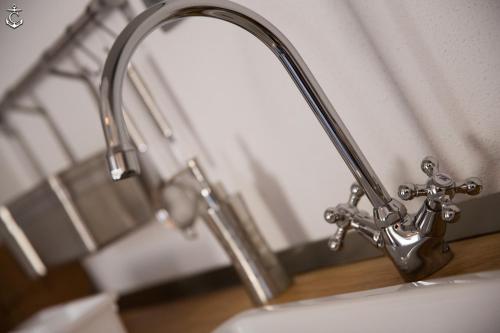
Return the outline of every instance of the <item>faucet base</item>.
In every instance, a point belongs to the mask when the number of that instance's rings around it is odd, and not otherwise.
[[[385,250],[399,271],[404,280],[408,282],[416,281],[427,277],[445,266],[453,257],[452,253],[447,242],[444,239],[447,223],[443,220],[441,212],[433,210],[428,204],[424,203],[420,210],[414,215],[406,215],[401,222],[382,229],[382,237],[384,238]]]
[[[398,262],[393,261],[398,268],[400,274],[406,282],[412,282],[424,279],[429,276],[438,271],[449,263],[452,259],[454,255],[449,246],[442,238],[428,237],[430,238],[424,238],[419,245],[413,248],[407,256],[407,260],[404,261],[398,260]],[[394,257],[390,254],[391,259]],[[391,251],[387,247],[386,250]]]

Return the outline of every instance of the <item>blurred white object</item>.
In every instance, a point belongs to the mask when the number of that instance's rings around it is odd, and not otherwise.
[[[12,332],[35,333],[126,333],[126,330],[117,313],[117,307],[115,303],[116,296],[108,294],[99,294],[99,295],[88,297],[42,310],[33,316]]]

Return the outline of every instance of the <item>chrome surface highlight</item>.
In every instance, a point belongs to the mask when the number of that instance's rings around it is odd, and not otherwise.
[[[453,255],[448,244],[444,239],[446,231],[446,223],[456,223],[460,216],[461,209],[451,201],[457,193],[476,195],[482,191],[482,184],[480,179],[476,177],[469,178],[458,184],[448,175],[439,171],[439,164],[435,158],[429,156],[424,158],[421,164],[421,169],[429,177],[425,185],[406,184],[399,187],[398,193],[401,200],[410,200],[415,197],[422,196],[427,197],[419,210],[416,214],[408,214],[394,223],[384,226],[379,219],[370,217],[366,212],[358,210],[356,206],[364,192],[354,183],[351,188],[351,196],[348,204],[340,204],[333,208],[328,208],[325,212],[325,220],[329,223],[335,223],[338,227],[337,231],[329,240],[330,249],[337,252],[341,247],[347,231],[351,229],[359,233],[367,239],[376,247],[383,247],[405,280],[412,281],[421,279],[440,269],[452,259]]]
[[[158,4],[149,8],[135,18],[123,31],[118,37],[109,53],[103,72],[101,87],[101,117],[105,135],[109,150],[108,159],[113,160],[115,154],[129,150],[131,147],[121,111],[123,78],[126,74],[129,61],[136,48],[147,35],[160,26],[174,20],[192,16],[210,17],[230,22],[248,31],[264,43],[280,61],[288,72],[329,137],[360,185],[364,188],[367,196],[372,203],[374,207],[384,206],[392,200],[328,99],[309,69],[295,48],[283,34],[267,20],[249,9],[229,1],[221,0],[188,0],[186,1],[171,1]]]
[[[451,253],[443,238],[445,230],[444,223],[454,221],[459,213],[450,201],[455,193],[465,192],[473,195],[480,191],[481,185],[477,179],[458,187],[441,183],[440,174],[433,175],[432,180],[434,184],[425,191],[430,197],[416,215],[409,215],[404,205],[390,196],[300,55],[287,38],[267,20],[247,8],[226,0],[176,0],[158,4],[147,9],[133,20],[118,37],[109,53],[103,72],[101,87],[101,118],[108,149],[108,158],[111,174],[117,179],[138,172],[137,160],[129,140],[122,111],[122,86],[130,58],[142,40],[158,27],[186,17],[209,17],[222,20],[237,25],[252,34],[267,46],[280,61],[287,71],[363,191],[373,206],[373,219],[366,213],[361,212],[355,207],[362,191],[356,188],[348,204],[338,206],[326,213],[328,222],[339,224],[339,230],[329,243],[332,249],[339,249],[347,227],[364,234],[376,247],[384,246],[387,253],[406,280],[420,279],[439,269],[451,259]],[[403,199],[424,193],[420,188],[407,187],[399,189]],[[433,165],[425,165],[429,173]]]

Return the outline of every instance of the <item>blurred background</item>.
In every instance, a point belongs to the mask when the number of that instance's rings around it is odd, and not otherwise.
[[[500,123],[500,2],[495,0],[397,1],[316,1],[234,0],[262,15],[282,31],[296,47],[321,85],[377,173],[394,197],[400,183],[425,181],[418,164],[425,155],[437,156],[445,170],[460,179],[473,175],[482,177],[486,185],[483,195],[500,191],[500,137],[498,130]],[[327,237],[335,231],[322,218],[324,208],[346,201],[353,178],[277,59],[255,38],[239,28],[216,20],[192,18],[166,29],[153,32],[143,43],[132,60],[148,84],[160,110],[170,123],[177,140],[169,147],[144,111],[143,105],[128,81],[124,89],[124,103],[149,144],[148,155],[163,178],[167,180],[179,171],[178,162],[197,157],[210,179],[222,182],[229,192],[241,193],[264,237],[275,251]],[[152,220],[82,260],[82,268],[91,279],[92,288],[82,281],[82,287],[125,294],[147,287],[228,265],[229,260],[203,222],[194,225],[194,240],[170,225]],[[15,129],[29,146],[37,165],[9,135],[0,132],[0,203],[7,204],[33,188],[47,176],[71,168],[71,161],[42,117],[12,106],[2,110],[2,120]],[[4,24],[0,28],[0,96],[4,94],[85,9],[87,1],[37,1],[19,0],[14,3],[22,10],[23,25],[15,30]],[[47,73],[19,98],[19,104],[42,106],[54,121],[76,162],[103,151],[104,141],[96,104],[84,83]],[[53,65],[58,69],[74,73],[83,67],[96,72],[100,69],[113,42],[113,35],[95,26],[77,39],[84,47],[70,49]],[[111,10],[100,19],[109,30],[119,33],[128,21],[121,10]],[[129,0],[131,12],[137,14],[147,7],[141,0]],[[13,3],[1,0],[0,7],[4,16]]]

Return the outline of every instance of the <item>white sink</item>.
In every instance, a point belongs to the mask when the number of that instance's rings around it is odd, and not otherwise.
[[[481,333],[485,332],[500,333],[500,271],[492,271],[398,285],[390,287],[296,302],[274,306],[268,306],[243,312],[230,319],[215,330],[215,333],[296,332],[304,333],[329,332],[413,332],[417,333],[434,332],[448,332],[452,333],[465,332]]]
[[[41,310],[15,329],[9,333],[126,333],[126,330],[119,316],[116,304],[116,296],[102,293],[102,294],[95,295],[79,299],[66,303],[57,305]]]

